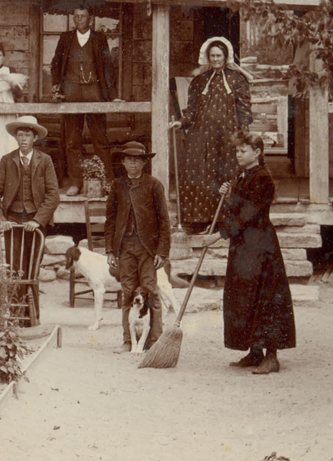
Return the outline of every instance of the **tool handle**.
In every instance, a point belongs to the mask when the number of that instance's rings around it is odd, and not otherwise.
[[[3,236],[3,231],[4,230],[0,229],[0,265],[3,265],[4,262],[3,257],[2,240]]]
[[[177,215],[177,226],[178,230],[182,230],[181,221],[181,217],[180,196],[179,178],[178,161],[177,149],[176,136],[176,130],[174,126],[173,125],[172,130],[173,147],[174,159],[175,177],[176,193]],[[172,115],[171,120],[173,122],[175,121],[175,117],[173,116]]]
[[[184,299],[181,306],[180,310],[175,321],[175,326],[179,327],[181,321],[184,314],[190,297],[196,280],[200,269],[208,248],[207,244],[202,250],[199,259],[192,277]],[[222,195],[220,199],[219,203],[214,216],[213,221],[209,229],[208,235],[212,235],[213,232],[222,207],[225,195]]]

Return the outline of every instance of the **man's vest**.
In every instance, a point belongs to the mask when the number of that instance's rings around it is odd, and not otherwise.
[[[21,178],[18,191],[15,198],[10,207],[9,211],[20,213],[24,212],[29,213],[36,213],[36,209],[33,200],[32,190],[31,169],[31,161],[29,167],[24,167],[20,162]]]
[[[66,71],[65,80],[67,81],[84,84],[91,84],[97,82],[97,76],[95,66],[96,68],[94,57],[92,42],[91,37],[83,47],[80,47],[76,33],[72,43],[69,52]]]

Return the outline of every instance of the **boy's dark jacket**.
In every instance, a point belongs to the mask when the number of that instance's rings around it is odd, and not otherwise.
[[[106,252],[112,252],[117,258],[119,255],[122,241],[128,221],[130,209],[132,204],[136,222],[136,230],[139,238],[146,251],[153,257],[158,254],[163,257],[168,257],[170,248],[170,225],[166,201],[163,187],[159,180],[147,174],[143,174],[135,186],[131,186],[128,177],[125,175],[113,181],[107,202],[105,230]]]

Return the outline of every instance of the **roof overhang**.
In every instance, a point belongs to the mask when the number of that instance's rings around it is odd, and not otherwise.
[[[149,4],[175,6],[198,7],[222,7],[227,5],[227,0],[91,0],[87,2],[93,7],[101,6],[110,3]],[[71,11],[77,6],[82,5],[83,1],[81,0],[67,0],[65,3],[64,0],[41,0],[44,10],[49,11],[62,11],[66,10]],[[322,1],[318,0],[276,0],[274,3],[280,6],[292,9],[309,9],[318,7]],[[245,3],[248,0],[241,0]]]

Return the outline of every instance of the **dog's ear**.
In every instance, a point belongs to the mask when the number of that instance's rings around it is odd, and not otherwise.
[[[78,261],[80,257],[81,253],[80,248],[79,250],[78,246],[74,246],[76,247],[73,247],[73,259],[74,261]]]
[[[79,259],[81,253],[80,249],[76,246],[71,246],[73,247],[68,248],[65,255],[66,259],[66,263],[65,268],[68,269],[72,267],[73,263]]]
[[[141,289],[141,293],[144,299],[144,304],[142,308],[140,310],[139,318],[143,318],[148,313],[150,305],[152,304],[151,296],[150,296],[149,292],[146,291]]]

